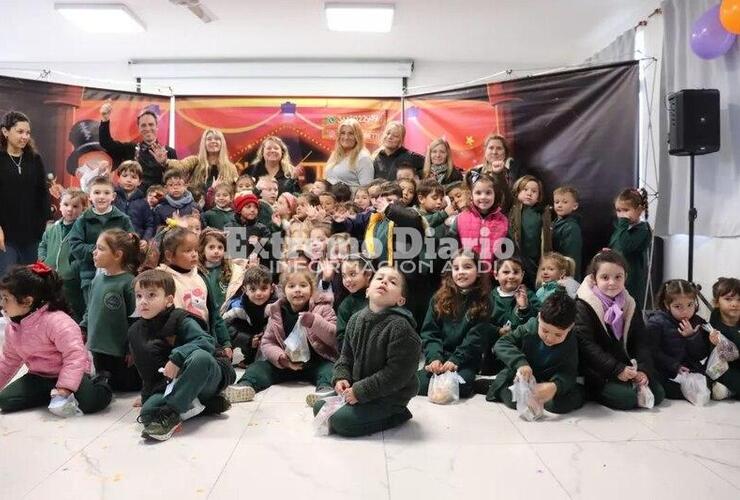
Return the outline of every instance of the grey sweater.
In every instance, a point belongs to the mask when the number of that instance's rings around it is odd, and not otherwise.
[[[333,383],[344,378],[351,383],[356,397],[360,404],[380,399],[405,406],[418,391],[418,382],[416,373],[421,353],[421,340],[415,329],[415,322],[410,312],[406,309],[394,307],[375,313],[366,307],[351,317],[347,325],[345,339],[340,356],[334,367]]]
[[[374,178],[374,168],[372,160],[368,151],[363,149],[358,156],[355,166],[351,167],[349,163],[349,158],[346,157],[332,167],[326,170],[325,174],[326,180],[333,185],[339,182],[345,183],[353,189],[362,186],[369,184]]]

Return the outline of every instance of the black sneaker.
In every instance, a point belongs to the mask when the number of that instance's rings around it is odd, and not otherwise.
[[[153,417],[151,421],[145,425],[142,435],[143,437],[161,441],[167,440],[177,431],[181,428],[182,421],[178,412],[167,406],[163,406]]]
[[[204,409],[201,415],[214,415],[223,413],[227,411],[231,408],[231,402],[222,394],[218,394],[204,402],[203,401]]]
[[[487,378],[479,378],[474,381],[474,391],[476,394],[487,395],[493,379]]]

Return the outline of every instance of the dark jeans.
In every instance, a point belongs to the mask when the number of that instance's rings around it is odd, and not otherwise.
[[[35,263],[38,257],[38,242],[23,244],[15,243],[6,241],[6,251],[0,251],[0,277],[5,274],[6,270],[14,265],[18,264],[22,265]]]

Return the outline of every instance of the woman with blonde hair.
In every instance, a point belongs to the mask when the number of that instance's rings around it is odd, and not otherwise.
[[[342,182],[354,190],[358,187],[368,185],[373,179],[374,172],[372,160],[369,153],[364,146],[364,136],[359,121],[351,117],[342,121],[338,127],[335,147],[326,163],[325,177],[327,181],[333,185]]]
[[[423,179],[432,178],[438,181],[445,188],[451,184],[462,181],[462,175],[459,170],[454,167],[452,160],[452,153],[451,148],[447,140],[442,137],[431,142],[427,149],[423,171]]]
[[[414,152],[409,150],[403,146],[406,130],[402,122],[398,121],[389,121],[386,125],[381,138],[381,146],[373,154],[374,174],[376,178],[381,178],[392,181],[396,181],[396,168],[403,162],[408,162],[415,166],[417,174],[421,174],[424,162],[424,157]]]
[[[208,129],[203,132],[200,143],[198,155],[189,156],[181,160],[167,160],[167,168],[173,168],[185,172],[189,177],[189,189],[196,200],[204,198],[204,204],[206,209],[210,208],[213,203],[212,196],[205,195],[218,183],[225,183],[233,185],[239,176],[235,165],[230,161],[224,135],[221,131],[214,129]]]
[[[278,136],[267,136],[262,141],[257,151],[255,158],[250,166],[244,172],[253,177],[256,181],[261,177],[266,176],[274,178],[278,184],[278,193],[288,192],[292,193],[297,191],[296,182],[294,178],[294,166],[292,165],[288,149],[285,143]]]

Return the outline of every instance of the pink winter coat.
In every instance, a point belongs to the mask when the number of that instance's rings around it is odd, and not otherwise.
[[[310,301],[308,311],[313,313],[314,317],[313,324],[306,329],[309,343],[313,350],[324,358],[333,362],[338,358],[336,339],[336,316],[332,306],[332,294],[322,293]],[[266,359],[279,368],[284,368],[280,364],[280,358],[287,356],[284,350],[284,342],[287,335],[283,327],[281,307],[288,299],[282,298],[267,306],[265,312],[268,319],[264,334],[261,340],[260,348]]]
[[[457,216],[455,223],[458,237],[463,248],[475,250],[482,260],[488,262],[495,260],[494,249],[498,239],[508,237],[508,218],[498,209],[490,212],[484,219],[475,207],[471,205]]]
[[[46,305],[24,318],[19,324],[11,322],[6,326],[4,347],[0,359],[0,388],[4,387],[25,362],[30,373],[49,378],[58,378],[57,387],[67,389],[74,392],[78,389],[84,374],[89,372],[90,366],[88,355],[83,342],[80,328],[72,318],[62,311],[49,312]]]

